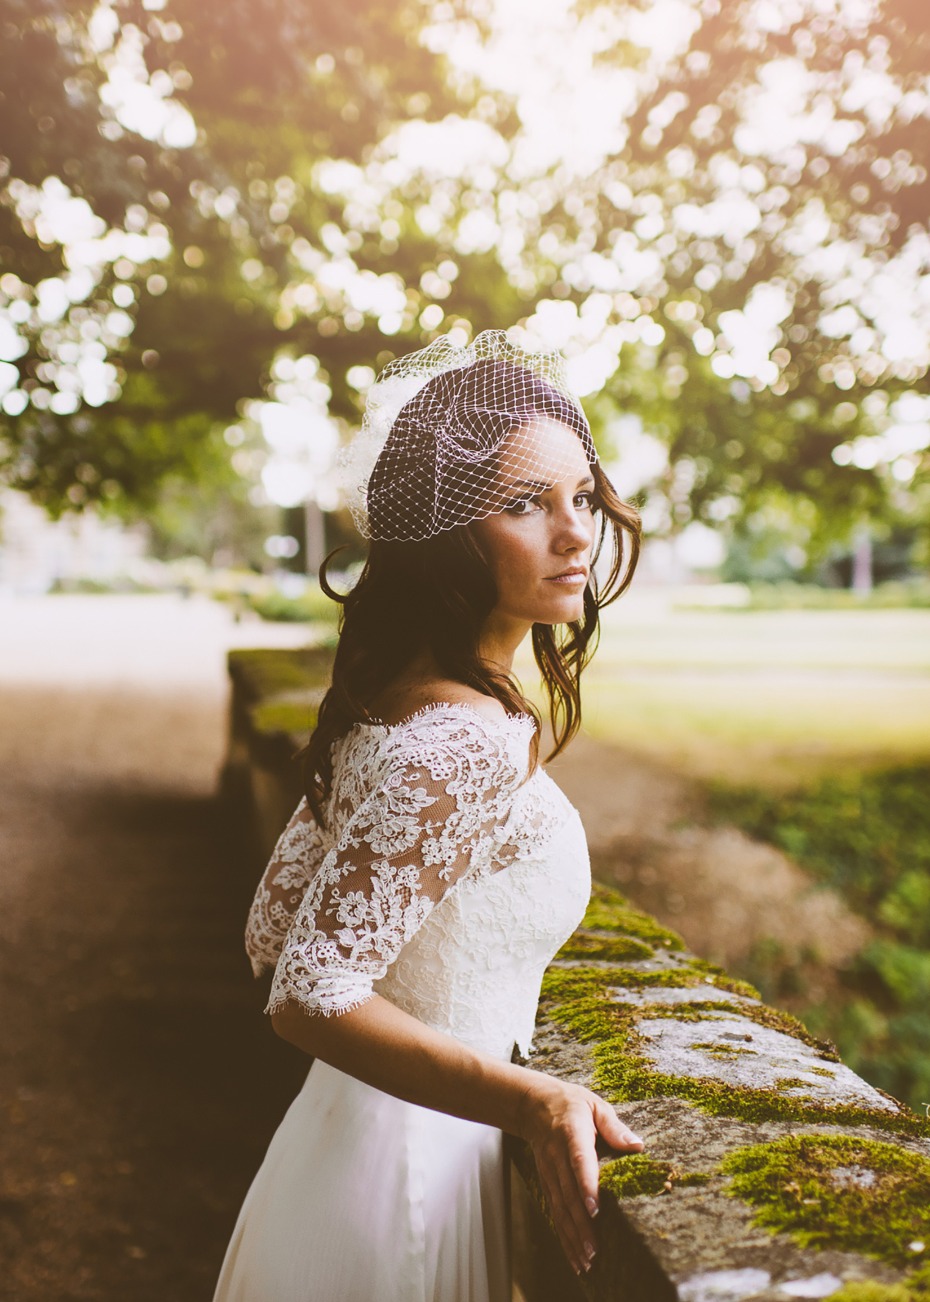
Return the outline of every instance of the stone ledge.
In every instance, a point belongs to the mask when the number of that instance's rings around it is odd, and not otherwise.
[[[545,978],[531,1066],[599,1091],[646,1143],[643,1155],[605,1156],[601,1170],[600,1250],[588,1277],[576,1281],[554,1258],[531,1157],[517,1141],[507,1145],[521,1180],[514,1182],[517,1278],[528,1302],[587,1299],[647,1302],[666,1297],[688,1302],[783,1302],[792,1297],[832,1297],[838,1302],[904,1302],[930,1296],[930,1232],[930,1123],[862,1080],[839,1061],[834,1046],[813,1037],[790,1015],[762,1004],[755,990],[686,951],[679,938],[635,910],[617,893],[596,885],[585,923],[551,964]],[[757,1145],[765,1145],[756,1165],[780,1158],[779,1143],[808,1136],[812,1152],[782,1185],[764,1192],[770,1228],[758,1224],[759,1211],[746,1196],[734,1196],[736,1183],[752,1191],[752,1179],[728,1169]],[[886,1214],[890,1182],[912,1213],[911,1239],[883,1247],[868,1235],[869,1222]],[[654,947],[649,956],[611,962],[577,958],[614,939],[645,944],[648,936]],[[856,1161],[831,1164],[831,1146],[856,1139]],[[818,1154],[820,1195],[807,1196],[813,1178],[806,1165]],[[916,1168],[904,1175],[893,1164],[912,1158]],[[890,1162],[893,1174],[881,1176],[880,1167]]]
[[[295,757],[316,721],[316,711],[330,679],[333,649],[322,645],[287,649],[238,649],[228,653],[227,664],[231,687],[226,760],[220,778],[220,795],[234,808],[243,810],[257,860],[267,859],[302,795],[301,773]]]
[[[860,1079],[840,1062],[833,1046],[814,1037],[791,1015],[763,1004],[754,989],[687,951],[681,939],[604,887],[596,887],[584,922],[546,971],[531,1066],[598,1090],[646,1142],[644,1154],[602,1157],[598,1255],[587,1277],[575,1279],[548,1224],[531,1156],[520,1142],[511,1141],[515,1273],[526,1302],[784,1302],[792,1298],[831,1298],[836,1302],[930,1302],[930,1122]],[[304,651],[231,652],[230,748],[222,786],[248,820],[260,868],[301,795],[295,753],[304,743],[329,674],[331,650],[313,647]]]

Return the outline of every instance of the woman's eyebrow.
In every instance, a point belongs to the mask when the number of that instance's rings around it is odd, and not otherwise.
[[[517,490],[537,492],[541,492],[548,491],[552,486],[551,482],[520,480],[507,482],[505,485],[506,490]]]
[[[516,480],[507,482],[504,487],[508,490],[516,490],[534,492],[542,492],[549,491],[553,486],[552,482],[544,481]],[[576,485],[579,490],[588,487],[594,487],[595,483],[593,476],[588,475],[581,478]]]

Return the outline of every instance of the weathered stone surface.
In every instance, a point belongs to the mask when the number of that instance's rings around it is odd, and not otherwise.
[[[832,1105],[853,1104],[895,1112],[897,1106],[841,1063],[825,1063],[817,1051],[799,1040],[734,1013],[717,1012],[699,1020],[679,1022],[671,1018],[642,1019],[636,1028],[643,1042],[643,1055],[664,1074],[715,1079],[731,1084],[753,1088],[779,1087],[789,1096],[806,1097]],[[801,1080],[800,1085],[782,1083]]]
[[[705,983],[691,987],[659,987],[640,989],[635,989],[624,987],[610,987],[609,995],[618,1001],[635,1006],[643,1006],[651,1003],[680,1004],[699,1003],[711,1001],[739,1004],[743,1003],[757,1004],[761,1002],[733,992],[719,989],[713,985]]]

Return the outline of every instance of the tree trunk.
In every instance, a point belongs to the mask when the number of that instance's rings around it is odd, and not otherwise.
[[[325,526],[323,513],[318,503],[312,498],[305,503],[305,543],[306,571],[312,577],[316,579],[325,556]]]

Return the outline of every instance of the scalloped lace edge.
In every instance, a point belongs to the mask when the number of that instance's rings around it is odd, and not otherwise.
[[[397,721],[389,723],[374,717],[356,722],[352,727],[372,727],[384,729],[392,729],[405,726],[431,714],[443,711],[464,711],[470,716],[490,725],[496,722],[503,723],[517,723],[522,724],[529,722],[535,728],[536,722],[532,715],[524,713],[513,713],[505,712],[502,718],[493,719],[479,710],[469,702],[434,702],[427,705]]]

